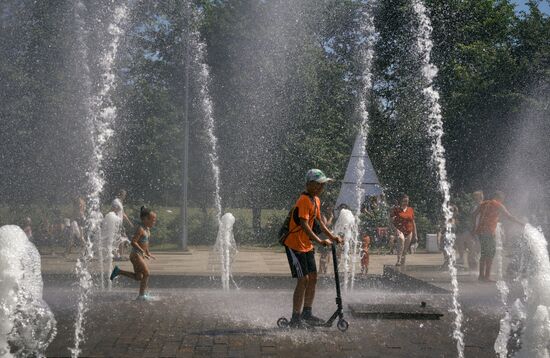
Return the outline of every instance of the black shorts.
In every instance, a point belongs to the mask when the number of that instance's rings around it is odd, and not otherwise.
[[[295,251],[285,246],[287,257],[293,278],[301,278],[311,273],[316,273],[317,271],[315,257],[315,249],[308,252],[301,252]]]

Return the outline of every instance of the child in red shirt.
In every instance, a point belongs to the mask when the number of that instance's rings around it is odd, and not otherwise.
[[[365,276],[368,272],[369,258],[370,260],[369,253],[369,248],[371,241],[371,239],[369,235],[365,235],[363,238],[362,242],[361,259],[361,273]]]

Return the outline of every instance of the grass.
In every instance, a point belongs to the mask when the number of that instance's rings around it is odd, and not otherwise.
[[[234,233],[235,239],[240,247],[278,247],[277,238],[278,232],[288,211],[284,210],[262,209],[261,214],[261,235],[254,235],[252,227],[252,210],[248,208],[226,208],[224,212],[231,212],[235,217]],[[162,206],[152,205],[151,209],[157,212],[158,218],[156,227],[152,231],[152,246],[155,250],[168,251],[179,250],[182,227],[179,207]],[[71,206],[43,206],[34,204],[32,205],[16,207],[0,206],[0,225],[21,223],[22,218],[30,216],[33,222],[33,230],[36,236],[40,235],[40,226],[45,217],[53,224],[71,215]],[[189,245],[210,246],[214,244],[217,234],[217,224],[215,218],[215,208],[208,208],[205,213],[201,208],[191,207],[188,214],[188,231]],[[429,232],[436,232],[436,228],[429,220],[417,213],[417,222],[421,247],[425,246],[425,234]],[[124,207],[127,215],[135,224],[139,224],[139,209],[137,205],[128,204]],[[101,210],[105,215],[110,209],[109,205],[104,205]],[[130,237],[133,233],[132,228],[127,228],[127,233]]]
[[[287,213],[286,210],[263,209],[261,213],[261,220],[262,234],[260,238],[256,238],[252,229],[252,210],[247,208],[227,208],[224,212],[231,212],[236,218],[234,229],[235,238],[239,245],[260,246],[271,246],[277,242],[277,233]],[[41,227],[46,218],[52,224],[59,223],[65,218],[71,218],[72,205],[50,206],[34,205],[11,207],[4,205],[0,207],[0,225],[13,224],[20,224],[23,218],[28,216],[32,219],[35,236],[41,235]],[[152,231],[152,240],[155,249],[166,251],[179,249],[182,226],[179,207],[160,206],[152,205],[151,209],[157,212],[157,225]],[[201,208],[191,207],[188,212],[188,233],[190,245],[212,245],[215,241],[217,233],[217,223],[215,219],[215,208],[208,208],[205,213]],[[137,205],[129,204],[125,206],[125,211],[128,216],[135,224],[139,224],[139,209]],[[106,214],[110,209],[110,205],[102,205],[102,213]],[[133,232],[132,228],[127,228],[127,234],[131,236]]]

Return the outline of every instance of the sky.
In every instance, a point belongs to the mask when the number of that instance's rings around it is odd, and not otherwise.
[[[546,0],[542,0],[544,1],[541,1],[539,7],[543,13],[548,14],[550,14],[550,1]],[[513,0],[513,2],[517,4],[516,10],[518,11],[527,10],[528,7],[524,4],[528,1],[526,0]]]

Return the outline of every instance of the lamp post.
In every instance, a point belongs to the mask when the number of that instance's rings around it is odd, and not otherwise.
[[[189,51],[190,53],[189,39],[189,28],[185,38],[186,43],[185,60],[185,69],[184,82],[185,86],[184,93],[184,141],[183,164],[183,195],[181,207],[181,211],[182,233],[181,235],[182,251],[188,251],[188,183],[189,179],[188,175],[189,159],[189,80],[190,60]]]

